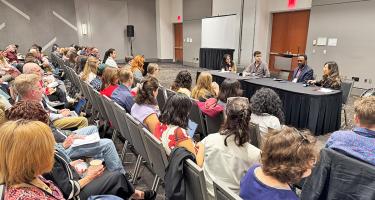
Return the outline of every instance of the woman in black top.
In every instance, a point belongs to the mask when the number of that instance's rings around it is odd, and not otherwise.
[[[326,62],[323,69],[323,75],[322,80],[318,81],[314,80],[309,80],[308,83],[311,84],[315,84],[316,86],[320,86],[325,88],[329,88],[333,89],[338,90],[341,88],[341,80],[339,75],[339,71],[337,63],[333,61],[328,61],[330,62]]]
[[[234,74],[237,70],[237,68],[230,56],[229,54],[225,54],[223,57],[223,60],[221,65],[221,69],[227,71],[234,72]]]

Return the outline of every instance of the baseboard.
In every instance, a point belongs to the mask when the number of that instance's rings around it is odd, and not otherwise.
[[[158,59],[158,62],[161,63],[173,63],[173,59]]]

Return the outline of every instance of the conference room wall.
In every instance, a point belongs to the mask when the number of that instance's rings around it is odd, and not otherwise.
[[[212,15],[212,0],[183,0],[183,36],[184,40],[183,45],[183,65],[198,67],[199,65],[199,50],[201,46],[201,19]],[[187,42],[186,39],[187,37],[191,38],[193,42]]]
[[[375,28],[373,20],[375,19],[375,0],[351,2],[335,4],[329,4],[334,1],[326,0],[314,0],[311,10],[306,52],[309,57],[309,63],[313,68],[319,80],[321,78],[323,65],[326,61],[334,60],[338,63],[341,75],[351,79],[351,77],[358,77],[361,79],[353,86],[361,88],[367,88],[374,87],[375,76],[374,73],[373,54],[375,51]],[[311,43],[319,37],[338,38],[338,42],[336,47],[322,46],[315,46]],[[364,79],[372,79],[372,84],[364,82]],[[326,50],[326,55],[322,52]]]
[[[127,0],[123,1],[101,0],[75,0],[80,45],[95,46],[101,50],[101,57],[103,57],[106,49],[111,48],[116,48],[118,55],[117,59],[120,61],[124,61],[124,57],[130,55],[130,44],[126,35],[126,26],[130,24],[135,26],[135,37],[133,43],[133,54],[143,54],[146,59],[153,59],[157,58],[156,35],[156,12],[155,1],[143,0]],[[81,26],[84,22],[88,25],[88,35],[82,35]]]
[[[74,4],[74,0],[59,1],[61,0],[36,0],[32,1],[16,0],[9,0],[5,1],[0,1],[0,26],[5,22],[5,26],[0,30],[0,49],[5,48],[8,44],[15,43],[19,45],[19,52],[24,53],[35,43],[45,47],[44,51],[49,54],[53,43],[57,43],[63,46],[69,45],[73,43],[78,43],[77,31],[75,30],[53,15],[53,11],[75,26],[76,18]],[[9,7],[3,2],[7,2],[25,14],[24,16]],[[29,17],[30,21],[25,17]]]

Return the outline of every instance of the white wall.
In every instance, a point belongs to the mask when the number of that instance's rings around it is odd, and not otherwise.
[[[170,13],[171,22],[174,23],[179,23],[183,22],[183,0],[171,0],[171,9]],[[178,16],[181,16],[181,20],[179,22],[178,20]]]
[[[156,21],[157,43],[157,58],[162,60],[167,59],[171,59],[171,61],[174,57],[174,48],[173,50],[174,42],[174,38],[173,25],[171,19],[171,12],[172,8],[171,3],[174,0],[156,0]]]
[[[268,1],[268,10],[273,13],[276,12],[283,12],[297,10],[310,9],[312,4],[312,0],[297,0],[297,3],[295,8],[294,9],[290,9],[289,10],[288,5],[286,0],[260,0],[257,2],[262,1]]]

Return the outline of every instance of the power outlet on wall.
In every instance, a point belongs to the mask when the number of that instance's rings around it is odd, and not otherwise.
[[[352,77],[352,80],[356,82],[359,82],[359,77]]]

